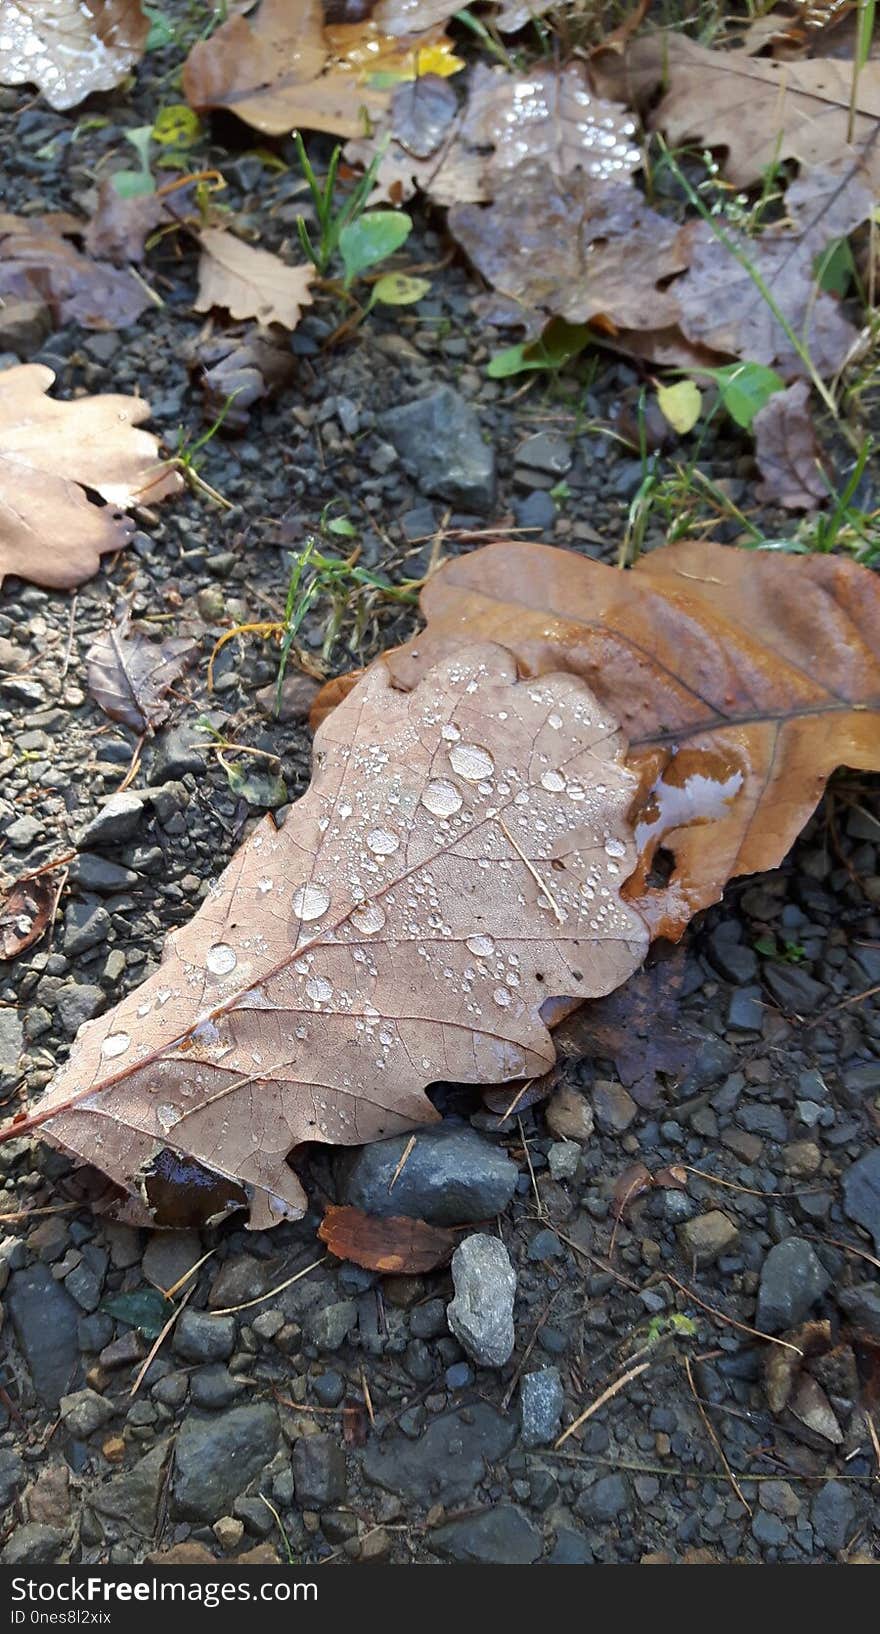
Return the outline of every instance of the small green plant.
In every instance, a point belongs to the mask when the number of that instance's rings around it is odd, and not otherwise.
[[[297,228],[302,248],[322,277],[327,275],[337,255],[343,260],[346,290],[362,271],[384,259],[404,243],[412,228],[411,218],[402,211],[366,211],[386,143],[378,149],[367,169],[341,204],[336,199],[337,176],[342,150],[338,143],[334,148],[324,180],[320,181],[309,158],[300,132],[294,131],[293,136],[299,163],[310,192],[316,216],[316,238],[312,236],[304,219],[298,217]]]
[[[202,451],[211,441],[220,429],[226,418],[237,394],[237,390],[230,394],[224,402],[219,413],[208,429],[193,441],[189,432],[181,425],[178,429],[178,450],[169,463],[176,467],[192,489],[203,493],[224,508],[231,509],[231,503],[210,486],[199,474],[200,456]]]
[[[138,169],[123,170],[115,172],[111,179],[114,189],[121,197],[126,198],[153,194],[156,189],[150,166],[150,149],[152,138],[152,126],[143,126],[125,131],[125,138],[135,149],[139,162]]]
[[[773,958],[779,961],[794,964],[801,963],[806,956],[806,949],[799,943],[792,940],[782,939],[781,945],[777,944],[776,939],[769,935],[758,938],[753,945],[755,950],[765,956]]]
[[[533,371],[557,372],[578,355],[595,339],[595,332],[586,324],[571,324],[560,318],[554,318],[537,339],[512,345],[495,354],[487,366],[487,374],[494,379],[508,378],[524,372]]]

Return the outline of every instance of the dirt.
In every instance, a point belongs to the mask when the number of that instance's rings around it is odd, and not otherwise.
[[[445,1113],[509,1153],[519,1177],[499,1227],[517,1275],[514,1356],[500,1368],[475,1365],[447,1328],[450,1273],[386,1279],[328,1260],[279,1293],[271,1291],[324,1254],[316,1234],[323,1202],[347,1200],[345,1167],[317,1149],[301,1165],[314,1209],[300,1224],[252,1235],[236,1224],[184,1235],[133,1233],[79,1204],[68,1165],[34,1141],[0,1146],[4,1312],[0,1413],[1,1560],[128,1562],[186,1543],[229,1558],[263,1543],[298,1560],[785,1561],[874,1559],[878,1545],[877,1459],[867,1421],[878,1392],[878,1218],[850,1171],[878,1148],[880,936],[876,783],[843,774],[783,868],[737,885],[686,937],[679,1018],[688,1059],[633,1100],[611,1057],[573,1053],[559,1072],[582,1126],[567,1151],[541,1105],[502,1121],[457,1085],[436,1091]],[[406,265],[427,266],[433,290],[417,309],[374,310],[349,340],[329,346],[339,307],[319,301],[291,339],[297,377],[274,403],[254,406],[242,435],[208,442],[199,471],[231,508],[194,493],[141,515],[135,544],[72,597],[8,581],[0,600],[0,823],[10,877],[67,854],[102,799],[124,781],[149,794],[135,835],[63,870],[51,933],[0,971],[0,1049],[7,1112],[40,1093],[82,1022],[154,969],[166,934],[188,918],[261,811],[233,790],[211,739],[194,724],[205,710],[225,737],[278,758],[231,757],[249,771],[270,764],[293,801],[309,780],[310,735],[301,720],[272,721],[255,699],[277,677],[277,647],[249,636],[224,645],[207,692],[207,655],[231,626],[282,616],[293,551],[311,536],[337,556],[359,543],[362,563],[396,583],[420,578],[435,558],[518,524],[555,544],[614,560],[644,466],[610,431],[632,423],[643,376],[602,351],[559,379],[491,382],[484,369],[497,340],[473,314],[479,288],[434,217],[417,210]],[[33,356],[57,371],[56,393],[141,391],[168,445],[204,430],[200,392],[187,359],[204,323],[193,314],[195,254],[169,239],[149,264],[161,302],[125,333],[56,330]],[[73,115],[55,115],[24,92],[0,92],[9,210],[85,209],[126,128],[147,123],[170,100],[179,53],[170,48],[146,58],[134,92],[99,98]],[[171,721],[146,743],[106,719],[86,692],[85,652],[122,597],[156,634],[197,634],[201,659],[174,689]],[[390,410],[446,387],[474,411],[497,472],[497,494],[469,512],[419,488],[378,420]],[[224,200],[270,249],[293,251],[303,188],[288,142],[273,144],[288,169],[267,169],[243,128],[218,119],[194,157],[226,175]],[[331,674],[363,662],[416,627],[413,604],[374,599],[345,607],[340,635],[321,659],[333,608],[321,602],[304,625],[303,650]],[[755,1335],[759,1305],[773,1316],[775,1338],[809,1319],[830,1324],[806,1366],[831,1418],[771,1411],[766,1370],[777,1343]],[[152,1341],[106,1302],[172,1283],[204,1253],[187,1312],[130,1395]],[[754,469],[745,441],[709,440],[701,468],[748,504]],[[807,1307],[773,1307],[774,1246],[792,1241]],[[548,1407],[540,1441],[522,1435],[521,1378],[556,1368],[563,1407],[553,1423],[554,1377],[526,1388]],[[615,1220],[614,1189],[630,1165],[688,1171],[647,1188]],[[562,441],[551,472],[524,462],[523,445],[540,432]],[[562,1430],[642,1361],[648,1363],[555,1451]],[[646,549],[663,542],[662,516],[648,524]],[[327,531],[332,517],[351,521],[351,538]],[[229,1475],[238,1446],[252,1459]]]

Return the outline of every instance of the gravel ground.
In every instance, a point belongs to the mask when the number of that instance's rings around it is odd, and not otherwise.
[[[680,966],[679,1065],[652,1084],[594,1049],[566,1055],[555,1100],[503,1121],[456,1085],[443,1088],[444,1131],[420,1138],[403,1174],[406,1209],[442,1221],[455,1175],[452,1219],[486,1221],[456,1265],[457,1315],[450,1273],[382,1278],[330,1259],[290,1282],[324,1253],[315,1231],[326,1201],[379,1202],[403,1144],[390,1141],[343,1160],[315,1150],[302,1165],[315,1213],[263,1235],[236,1228],[143,1234],[94,1215],[67,1163],[29,1139],[0,1146],[3,1316],[0,1386],[0,1562],[250,1559],[552,1563],[853,1561],[874,1558],[878,1545],[877,1454],[867,1418],[880,1392],[880,1031],[880,900],[876,784],[842,775],[784,867],[738,884],[691,929]],[[73,597],[8,582],[0,602],[0,829],[9,876],[73,850],[51,935],[0,970],[0,1077],[8,1111],[42,1089],[80,1026],[154,969],[166,933],[188,918],[259,813],[230,783],[194,722],[205,709],[225,735],[275,755],[290,801],[307,785],[310,748],[300,688],[283,723],[268,719],[257,695],[276,676],[276,653],[260,641],[227,643],[207,694],[206,655],[232,623],[275,616],[283,607],[289,560],[333,500],[354,522],[365,562],[397,580],[425,572],[437,532],[515,523],[552,542],[612,560],[642,466],[622,444],[583,425],[631,414],[641,381],[629,366],[601,356],[589,380],[519,389],[484,376],[492,340],[474,321],[475,283],[455,260],[442,265],[418,311],[371,315],[353,342],[323,351],[335,316],[318,305],[292,338],[296,379],[276,404],[254,408],[242,436],[209,443],[201,473],[234,507],[225,511],[192,494],[142,517],[134,545]],[[203,324],[193,315],[194,259],[168,249],[151,265],[164,300],[129,331],[88,334],[70,325],[22,350],[57,370],[57,392],[142,391],[166,440],[203,422],[186,357]],[[10,210],[83,209],[124,127],[142,124],[168,99],[169,53],[150,58],[136,94],[95,101],[109,124],[88,130],[17,92],[0,92]],[[141,801],[128,828],[80,836],[131,766],[136,736],[107,721],[86,693],[84,654],[122,597],[155,634],[194,633],[202,659],[176,687],[171,720],[145,748],[131,786]],[[223,169],[229,203],[276,248],[291,245],[302,194],[295,170],[274,174],[249,153],[249,137],[218,126],[198,157]],[[369,610],[360,646],[337,642],[329,667],[341,671],[409,632],[415,614],[397,604]],[[138,1383],[151,1342],[134,1323],[203,1255],[185,1311]],[[435,488],[433,432],[418,436],[401,408],[439,393],[444,427],[461,429]],[[742,492],[753,468],[742,444],[710,444],[704,469]],[[442,222],[419,218],[411,259],[445,263]],[[621,1174],[639,1162],[656,1178],[614,1221]],[[627,1372],[633,1377],[555,1451],[559,1434]],[[478,1287],[491,1321],[469,1325],[462,1288]],[[305,628],[305,647],[321,652],[328,610],[320,607]],[[513,1356],[494,1366],[509,1340],[513,1265]],[[685,1186],[661,1170],[689,1165]]]

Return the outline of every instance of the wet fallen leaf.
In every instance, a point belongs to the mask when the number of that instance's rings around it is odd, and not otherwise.
[[[39,299],[49,307],[56,325],[74,322],[91,331],[125,328],[135,323],[149,304],[148,295],[129,270],[96,260],[76,249],[71,237],[86,235],[88,224],[67,216],[23,217],[0,215],[0,296]]]
[[[163,201],[155,192],[123,196],[108,177],[100,186],[95,210],[85,230],[84,240],[87,251],[95,258],[110,261],[119,266],[142,262],[145,255],[145,240],[162,221],[165,214]]]
[[[776,369],[788,381],[809,372],[803,349],[820,375],[831,377],[842,367],[857,339],[857,331],[843,314],[837,298],[816,286],[815,263],[829,242],[845,236],[871,215],[874,194],[862,174],[842,178],[829,171],[814,171],[792,184],[786,192],[786,210],[791,226],[768,230],[756,239],[732,231],[724,244],[706,221],[693,221],[682,229],[681,250],[689,265],[686,275],[677,281],[672,293],[678,305],[680,327],[691,342]],[[755,278],[772,292],[772,301],[786,323],[781,323]],[[729,247],[732,243],[743,259],[739,261]],[[800,344],[800,350],[792,343],[792,331]]]
[[[458,100],[455,90],[446,79],[431,74],[398,85],[393,92],[391,106],[391,125],[395,139],[406,151],[420,159],[426,159],[436,152],[458,112]]]
[[[315,781],[278,831],[268,818],[252,833],[194,919],[168,937],[160,970],[107,1014],[85,1026],[35,1116],[50,1140],[100,1168],[143,1205],[140,1215],[166,1224],[182,1198],[197,1206],[189,1176],[198,1167],[228,1189],[213,1212],[247,1197],[254,1229],[302,1214],[305,1198],[286,1156],[303,1141],[357,1145],[437,1120],[424,1086],[443,1079],[481,1084],[541,1075],[553,1064],[553,1044],[538,1012],[545,994],[564,993],[580,998],[607,992],[629,977],[645,953],[647,933],[618,893],[635,856],[624,816],[634,790],[612,722],[579,679],[562,675],[521,683],[509,654],[484,644],[441,664],[411,694],[395,691],[383,662],[370,668],[315,738]]]
[[[255,402],[272,397],[290,383],[296,371],[296,361],[282,332],[253,329],[239,335],[227,335],[199,342],[192,353],[192,366],[198,370],[204,399],[203,408],[206,419],[212,424],[223,413],[223,434],[245,430],[249,422],[249,411]]]
[[[719,899],[728,879],[779,865],[838,766],[880,770],[880,582],[875,574],[843,558],[782,556],[690,540],[650,552],[627,573],[549,546],[501,541],[449,562],[428,580],[420,599],[428,630],[385,658],[399,684],[410,685],[439,657],[480,636],[508,647],[528,675],[566,669],[582,676],[616,715],[630,743],[629,762],[641,780],[634,812],[640,861],[625,889],[657,934],[677,940],[693,913]],[[667,884],[651,885],[653,864],[660,851],[674,854],[674,866]]]
[[[48,925],[56,893],[56,884],[51,873],[47,872],[20,883],[15,883],[0,900],[0,959],[12,960],[32,946],[42,937]]]
[[[45,395],[56,377],[43,365],[29,364],[0,371],[0,579],[11,573],[46,587],[71,588],[96,573],[101,555],[124,547],[135,524],[121,513],[136,502],[152,503],[181,489],[181,476],[158,461],[158,439],[137,427],[150,415],[147,401],[118,394],[79,398],[71,402],[58,402]],[[106,502],[102,507],[86,498],[85,488],[93,490]]]
[[[758,182],[769,168],[793,158],[805,166],[856,165],[861,152],[874,187],[880,184],[880,149],[873,138],[880,109],[880,62],[868,61],[859,73],[851,144],[848,135],[853,78],[851,62],[825,58],[785,63],[736,51],[711,50],[679,32],[662,32],[635,39],[622,59],[610,53],[603,56],[597,70],[603,92],[641,108],[662,85],[663,97],[649,120],[653,128],[662,130],[673,150],[697,139],[704,146],[725,150],[724,175],[738,188]]]
[[[497,189],[490,205],[457,204],[449,212],[449,226],[475,267],[502,295],[545,318],[560,317],[574,325],[602,318],[613,329],[651,329],[676,324],[679,315],[675,295],[664,286],[688,264],[679,247],[679,228],[649,208],[641,194],[628,183],[597,180],[578,170],[559,180],[543,164],[523,163]]]
[[[810,387],[806,381],[797,381],[784,391],[773,394],[754,419],[755,457],[763,479],[756,493],[762,501],[791,509],[812,510],[827,501],[831,488],[830,482],[823,476],[820,451],[809,407]]]
[[[403,1217],[376,1218],[352,1206],[327,1207],[317,1234],[334,1256],[368,1269],[387,1274],[417,1275],[447,1264],[459,1240],[453,1234],[419,1219]]]
[[[106,715],[127,725],[139,734],[150,733],[168,717],[169,709],[165,696],[197,652],[197,644],[188,637],[168,637],[159,642],[152,641],[131,626],[129,609],[125,607],[116,625],[103,632],[87,651],[86,660],[89,691]]]
[[[150,24],[138,0],[4,0],[0,12],[0,85],[36,84],[51,107],[60,110],[72,108],[94,92],[113,90],[140,59],[146,44]]]
[[[286,134],[296,127],[349,137],[361,136],[388,106],[390,91],[370,84],[369,78],[383,58],[394,64],[390,78],[415,78],[420,71],[435,72],[442,62],[421,60],[421,50],[428,41],[425,35],[411,49],[397,40],[384,44],[375,21],[325,30],[320,0],[263,0],[255,17],[232,16],[207,39],[197,42],[184,65],[183,86],[188,102],[198,113],[222,106],[265,134]],[[360,58],[359,48],[370,46]]]
[[[654,1184],[653,1176],[644,1163],[639,1162],[629,1166],[619,1175],[614,1187],[611,1203],[613,1219],[621,1220],[630,1206],[642,1195],[651,1190]]]
[[[577,1035],[580,1056],[611,1058],[621,1082],[641,1107],[650,1108],[659,1104],[662,1077],[678,1079],[692,1066],[703,1037],[683,1024],[679,1014],[681,991],[684,975],[684,958],[680,951],[662,942],[656,943],[648,962],[619,991],[580,1007],[569,1025]]]
[[[204,312],[216,307],[225,309],[236,319],[254,318],[262,325],[277,323],[289,331],[296,329],[304,306],[312,304],[310,287],[317,270],[309,263],[289,266],[273,253],[246,244],[230,233],[218,228],[204,228],[200,235],[202,254],[199,265],[199,292],[194,304],[195,311]]]

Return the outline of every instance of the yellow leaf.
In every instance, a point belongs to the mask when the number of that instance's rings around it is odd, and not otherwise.
[[[449,77],[464,67],[464,61],[454,56],[452,41],[441,33],[428,44],[419,45],[415,42],[381,33],[373,22],[369,23],[328,25],[323,32],[331,53],[341,68],[354,71],[360,83],[386,85],[419,78],[427,74]]]
[[[658,388],[657,399],[660,410],[668,422],[676,432],[683,435],[692,430],[700,417],[702,410],[702,401],[700,393],[694,382],[688,379],[684,379],[671,386]]]

